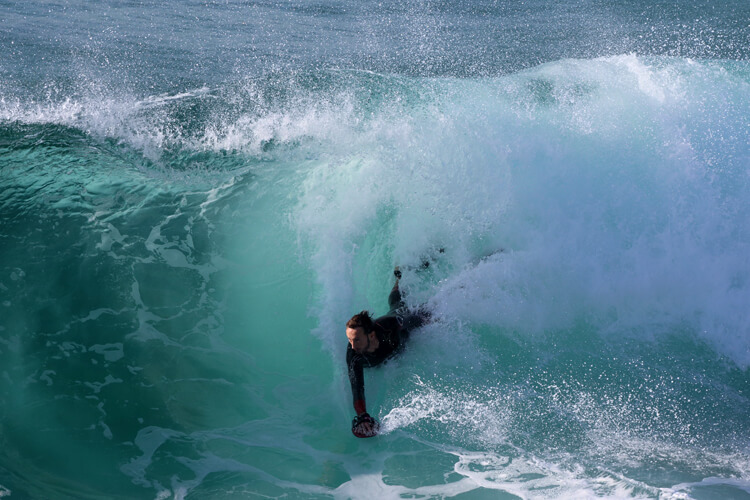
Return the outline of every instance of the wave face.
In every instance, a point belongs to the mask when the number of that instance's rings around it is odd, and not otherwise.
[[[11,27],[0,38],[11,49],[0,71],[0,498],[614,498],[743,498],[750,493],[750,313],[750,87],[745,4],[728,4],[722,16],[706,17],[699,5],[553,7],[543,16],[540,4],[385,3],[193,4],[112,2],[92,9],[75,3],[0,6]],[[395,264],[401,265],[408,306],[428,305],[436,321],[414,332],[405,351],[383,367],[366,371],[368,408],[383,424],[378,439],[354,440],[349,431],[352,409],[345,369],[344,321],[361,308],[384,314]]]

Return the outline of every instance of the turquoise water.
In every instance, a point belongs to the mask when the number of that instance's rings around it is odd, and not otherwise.
[[[750,498],[750,251],[750,82],[748,6],[742,2],[507,4],[492,2],[104,2],[57,2],[1,4],[0,109],[0,494],[1,498],[605,498]],[[349,432],[353,412],[344,363],[344,321],[363,308],[384,314],[395,264],[402,266],[409,305],[428,304],[437,321],[415,332],[405,352],[382,368],[365,371],[368,408],[382,422],[383,434],[360,441]]]

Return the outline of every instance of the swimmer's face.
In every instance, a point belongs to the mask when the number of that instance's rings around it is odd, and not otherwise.
[[[374,331],[369,335],[365,335],[363,327],[358,327],[356,328],[346,328],[346,334],[349,342],[353,350],[358,353],[362,353],[367,352],[370,347],[370,336],[374,335]]]

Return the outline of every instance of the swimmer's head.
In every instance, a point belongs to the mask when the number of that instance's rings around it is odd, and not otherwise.
[[[353,350],[358,353],[372,352],[377,348],[378,344],[374,329],[374,325],[371,317],[368,311],[362,311],[351,318],[346,324],[346,334],[349,342]]]
[[[373,321],[368,311],[364,310],[357,314],[352,317],[346,324],[347,329],[351,328],[354,329],[359,328],[363,328],[365,332],[370,332],[374,330]]]

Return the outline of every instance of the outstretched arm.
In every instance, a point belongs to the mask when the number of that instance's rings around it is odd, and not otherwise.
[[[366,411],[364,392],[363,361],[362,357],[354,352],[349,345],[347,352],[347,360],[348,370],[352,391],[354,408],[357,414],[352,423],[352,431],[355,436],[361,438],[372,437],[378,433],[379,425],[377,421],[371,417]]]
[[[377,434],[379,427],[379,423],[366,412],[364,393],[363,359],[352,350],[350,345],[347,350],[347,359],[348,371],[352,390],[354,407],[357,414],[352,423],[352,431],[355,436],[360,438],[371,437]]]
[[[366,413],[365,395],[364,388],[364,371],[361,357],[354,352],[350,345],[347,350],[347,360],[348,374],[351,386],[354,408],[358,416],[359,415]]]

